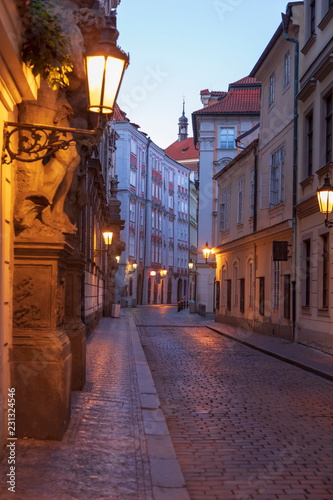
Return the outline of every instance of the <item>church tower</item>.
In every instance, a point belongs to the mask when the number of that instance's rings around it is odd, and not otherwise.
[[[178,142],[181,142],[187,139],[188,135],[188,120],[186,116],[185,115],[185,100],[183,100],[183,111],[182,116],[179,118],[178,127],[179,125]]]

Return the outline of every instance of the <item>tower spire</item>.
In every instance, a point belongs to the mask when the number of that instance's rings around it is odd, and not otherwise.
[[[185,98],[183,95],[183,109],[182,116],[179,118],[178,127],[179,125],[178,142],[182,142],[187,139],[188,135],[188,120],[186,116],[185,115]]]

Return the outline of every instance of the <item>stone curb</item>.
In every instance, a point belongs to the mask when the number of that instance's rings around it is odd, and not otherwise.
[[[137,328],[134,321],[133,317],[129,317],[131,336],[141,404],[142,413],[149,459],[154,500],[190,500],[185,484],[184,478],[180,467],[178,461],[168,429],[151,373],[141,344]]]
[[[285,362],[317,375],[328,380],[333,381],[333,374],[310,365],[311,364],[299,361],[292,357],[279,353],[267,348],[261,346],[255,343],[244,340],[234,335],[229,334],[222,331],[209,325],[205,324],[207,328],[225,337],[256,350],[270,356]]]

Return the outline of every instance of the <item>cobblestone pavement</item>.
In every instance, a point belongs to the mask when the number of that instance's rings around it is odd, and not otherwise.
[[[148,360],[173,442],[191,500],[277,500],[333,500],[333,411],[332,382],[326,380],[219,335],[201,325],[197,315],[174,314],[174,309],[146,307],[134,310],[136,322],[140,327],[141,340]]]
[[[88,342],[87,349],[87,382],[84,392],[73,392],[72,417],[70,426],[62,442],[45,442],[29,440],[19,440],[16,468],[16,493],[9,493],[5,484],[8,467],[5,456],[1,469],[0,498],[20,500],[65,500],[69,499],[92,500],[152,500],[150,473],[136,378],[136,372],[133,368],[133,353],[129,325],[125,323],[123,329],[116,328],[111,322],[116,320],[104,319]]]

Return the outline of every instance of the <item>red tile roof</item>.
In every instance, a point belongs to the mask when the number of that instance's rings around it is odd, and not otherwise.
[[[232,83],[229,85],[229,89],[233,87],[241,86],[256,85],[260,85],[260,82],[256,80],[256,78],[251,77],[247,76],[237,81]]]
[[[199,151],[195,149],[193,138],[188,138],[182,142],[176,141],[167,148],[165,150],[166,154],[175,160],[179,161],[184,160],[199,159]]]
[[[200,95],[209,95],[210,93],[209,89],[203,89],[205,90],[201,90]]]
[[[124,122],[125,121],[129,122],[130,121],[127,117],[126,119],[126,113],[121,110],[117,103],[115,103],[113,118],[113,121],[120,121]]]
[[[260,87],[256,88],[244,88],[236,89],[238,88],[231,89],[223,100],[194,112],[193,115],[206,114],[227,114],[260,113]]]

